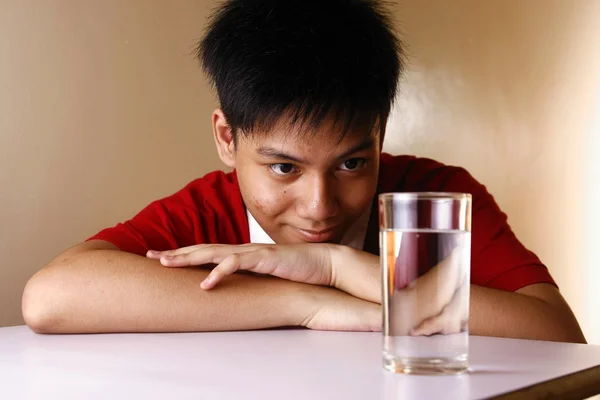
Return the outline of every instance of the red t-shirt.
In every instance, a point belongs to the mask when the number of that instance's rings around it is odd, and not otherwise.
[[[555,284],[547,269],[536,256],[519,242],[507,222],[507,218],[483,185],[479,183],[464,169],[445,165],[429,159],[406,156],[394,156],[382,153],[377,192],[411,192],[434,191],[470,193],[473,197],[472,214],[471,284],[511,291],[536,283],[548,283]],[[240,192],[235,172],[227,173],[216,171],[193,181],[175,194],[153,202],[128,221],[103,230],[87,240],[99,239],[110,242],[123,251],[144,255],[149,250],[167,250],[201,243],[214,244],[240,244],[249,243],[250,239],[246,210]],[[363,249],[373,254],[379,253],[377,196],[375,196]]]

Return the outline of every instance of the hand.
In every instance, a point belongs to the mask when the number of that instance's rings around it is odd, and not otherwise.
[[[468,297],[465,293],[469,288],[468,275],[463,267],[464,261],[460,248],[455,248],[445,258],[423,275],[408,284],[405,289],[396,292],[390,300],[390,309],[406,310],[401,318],[394,318],[392,329],[395,335],[432,335],[438,333],[455,333],[460,332],[468,315]]]
[[[449,334],[458,333],[464,330],[468,322],[468,316],[469,306],[468,308],[469,298],[468,291],[470,287],[469,282],[465,280],[462,285],[458,288],[449,304],[444,307],[440,314],[426,319],[415,328],[410,331],[410,335],[415,336],[428,336],[439,333],[444,334]]]
[[[356,297],[381,304],[381,278],[379,257],[342,245],[314,243],[282,245],[251,244],[241,245],[209,245],[203,244],[162,252],[149,251],[146,257],[160,259],[162,265],[169,267],[183,267],[210,264],[218,264],[200,285],[204,289],[211,289],[226,276],[241,270],[245,270],[303,283],[335,287]]]
[[[276,245],[249,244],[245,245],[197,245],[164,252],[149,251],[147,257],[160,260],[161,264],[168,267],[184,267],[211,264],[218,264],[201,285],[205,290],[213,287],[226,276],[240,270],[246,270],[258,273],[273,275],[284,279],[316,285],[333,286],[335,282],[331,258],[334,252],[339,259],[339,256],[335,250],[338,246],[322,244]],[[306,315],[299,324],[310,329],[321,330],[352,331],[381,331],[381,305],[363,300],[338,290],[331,288],[310,286],[301,289],[300,298],[304,299],[298,306]],[[208,278],[215,277],[214,281]]]
[[[375,303],[357,298],[334,288],[316,287],[312,287],[318,290],[312,290],[310,297],[313,299],[308,316],[302,321],[301,325],[310,329],[317,330],[354,331],[379,332],[382,328],[382,313],[381,306]]]
[[[469,289],[470,288],[467,271],[463,266],[465,261],[460,246],[450,251],[449,255],[419,280],[423,280],[422,286],[416,285],[418,295],[423,300],[419,300],[419,304],[423,304],[427,298],[437,300],[428,302],[427,311],[421,315],[420,322],[410,330],[409,334],[413,336],[460,333],[467,324],[468,317]],[[435,282],[438,290],[434,293],[428,290],[437,290],[430,285]],[[425,279],[428,279],[429,287],[425,287]],[[441,286],[438,282],[444,282]]]
[[[211,289],[226,276],[234,273],[240,269],[262,274],[266,274],[293,281],[317,285],[332,286],[334,282],[330,249],[332,245],[324,244],[269,245],[261,244],[231,245],[214,245],[200,244],[169,251],[161,252],[149,251],[147,257],[160,260],[162,265],[168,267],[185,267],[209,264],[218,264],[201,284],[202,289]]]

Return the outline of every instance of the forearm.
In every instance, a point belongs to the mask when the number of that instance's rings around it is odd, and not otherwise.
[[[497,290],[474,285],[470,285],[470,313],[469,320],[470,332],[476,335],[573,342],[586,342],[575,317],[567,304],[555,287],[547,284],[534,284],[515,292]],[[381,270],[379,266],[379,257],[342,246],[333,246],[332,251],[332,264],[334,286],[354,296],[374,302],[381,303]],[[400,301],[416,301],[420,306],[414,314],[414,320],[407,322],[407,331],[418,326],[424,321],[443,312],[445,306],[452,300],[452,293],[441,292],[437,282],[441,280],[448,282],[456,279],[448,277],[444,265],[439,265],[430,273],[420,278],[421,282],[419,289],[395,294]],[[455,288],[455,285],[442,285],[442,289]]]
[[[23,298],[23,312],[25,320],[33,330],[44,333],[140,332],[240,330],[295,325],[302,323],[304,302],[306,291],[314,290],[319,288],[274,278],[239,275],[228,277],[219,288],[209,291],[201,290],[200,283],[209,272],[198,269],[171,269],[162,267],[157,261],[115,250],[92,250],[71,255],[66,260],[56,261],[33,277],[26,287]]]
[[[380,259],[379,257],[363,251],[359,251],[346,246],[331,246],[332,274],[332,286],[361,299],[381,304],[381,294],[382,296]]]
[[[507,337],[529,339],[585,343],[585,339],[574,316],[564,301],[560,299],[550,301],[522,293],[509,292],[471,285],[470,300],[470,332],[475,335]]]

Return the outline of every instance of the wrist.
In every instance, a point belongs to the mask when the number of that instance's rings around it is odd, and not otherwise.
[[[348,246],[332,244],[329,246],[329,250],[331,266],[331,281],[330,286],[346,291],[344,288],[348,286],[348,276],[353,274],[355,266],[351,259],[357,256],[358,251]]]
[[[289,286],[286,291],[282,295],[284,299],[284,307],[286,318],[286,324],[289,326],[307,326],[308,322],[313,318],[326,301],[324,300],[323,291],[324,287],[315,285],[286,281]]]
[[[347,246],[337,245],[333,245],[330,249],[331,258],[332,286],[337,288],[354,296],[373,302],[381,303],[381,271],[379,257]]]

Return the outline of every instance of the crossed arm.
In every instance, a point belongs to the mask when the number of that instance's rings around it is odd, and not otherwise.
[[[34,330],[41,333],[207,331],[269,328],[280,326],[303,326],[313,329],[352,330],[381,330],[381,282],[378,257],[343,246],[314,245],[266,246],[211,246],[201,245],[168,253],[152,253],[145,257],[122,252],[108,242],[92,241],[77,246],[65,252],[32,278],[26,287],[23,298],[23,313],[26,323]],[[471,285],[469,330],[472,334],[560,341],[585,342],[583,335],[569,307],[555,287],[548,284],[535,284],[512,293]],[[192,265],[221,264],[211,272]],[[232,274],[239,269],[253,271],[264,275]]]

